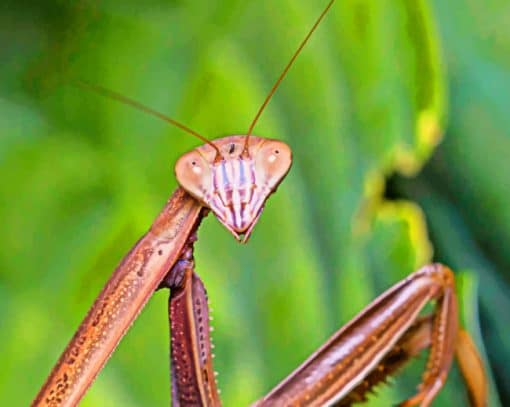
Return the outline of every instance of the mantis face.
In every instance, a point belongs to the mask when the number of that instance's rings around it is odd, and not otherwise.
[[[274,192],[289,170],[292,162],[292,153],[290,147],[281,141],[252,136],[250,136],[247,148],[248,154],[243,153],[246,136],[239,135],[226,137],[213,141],[221,153],[221,158],[213,147],[207,144],[199,147],[184,155],[177,162],[175,168],[176,177],[180,185],[184,189],[212,211],[219,220],[240,242],[245,243],[248,239],[255,225],[270,194]]]

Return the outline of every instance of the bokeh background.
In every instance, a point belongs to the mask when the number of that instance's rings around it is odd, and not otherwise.
[[[510,404],[510,135],[510,3],[505,0],[422,0],[339,0],[289,73],[256,128],[255,134],[284,139],[294,150],[294,166],[284,183],[270,200],[249,244],[241,247],[211,215],[203,224],[196,247],[197,269],[207,286],[214,317],[215,366],[225,406],[243,406],[264,394],[376,295],[430,260],[446,262],[458,272],[463,320],[483,351],[492,378],[490,407]],[[197,140],[130,107],[68,84],[68,78],[78,78],[116,90],[177,119],[210,138],[245,132],[264,96],[327,1],[319,0],[98,1],[6,1],[0,5],[0,334],[0,406],[27,406],[115,266],[149,225],[176,186],[172,166],[179,155],[197,145]],[[160,406],[169,404],[167,292],[158,292],[146,307],[84,399],[82,406]],[[425,362],[425,354],[369,401],[371,406],[387,406],[412,395]],[[456,367],[434,406],[465,406],[467,398]]]

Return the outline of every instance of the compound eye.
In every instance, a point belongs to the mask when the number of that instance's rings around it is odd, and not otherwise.
[[[257,153],[256,158],[256,170],[260,180],[264,180],[271,188],[276,186],[283,178],[289,170],[292,160],[292,154],[289,146],[282,142],[274,140],[269,140],[264,143]]]
[[[199,153],[195,151],[191,151],[180,158],[175,165],[175,172],[176,178],[181,187],[198,199],[203,200],[205,192],[209,190],[212,178],[209,165]]]
[[[201,165],[195,159],[191,159],[193,160],[189,161],[189,168],[194,174],[198,175],[202,174],[203,170]]]
[[[279,148],[275,148],[273,149],[268,151],[268,155],[267,159],[270,164],[276,163],[277,160],[279,160],[280,153],[280,149]]]

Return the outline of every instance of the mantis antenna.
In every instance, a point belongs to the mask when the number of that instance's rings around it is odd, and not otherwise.
[[[320,23],[321,21],[333,4],[335,0],[330,0],[330,1],[316,21],[289,61],[276,81],[257,112],[247,132],[243,149],[243,154],[248,155],[248,141],[251,134],[256,124],[262,113],[282,81],[298,56]]]
[[[181,123],[165,115],[142,104],[121,94],[98,85],[93,84],[80,80],[73,80],[73,83],[79,86],[93,91],[104,96],[131,106],[137,109],[156,117],[173,125],[190,134],[213,147],[217,153],[215,158],[220,159],[222,155],[218,147],[213,142]]]

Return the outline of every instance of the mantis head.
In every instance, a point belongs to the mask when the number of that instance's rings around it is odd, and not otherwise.
[[[292,162],[292,154],[289,146],[281,141],[252,136],[252,132],[267,105],[299,54],[332,5],[334,0],[330,1],[290,59],[259,108],[245,135],[239,135],[224,137],[213,142],[181,123],[132,99],[105,88],[80,81],[76,84],[85,87],[156,117],[176,127],[201,140],[206,144],[182,156],[177,162],[175,168],[176,177],[181,187],[194,197],[206,207],[210,208],[216,216],[239,241],[245,243],[248,239],[270,194],[274,192],[289,170]]]
[[[240,242],[245,243],[248,239],[263,209],[264,205],[270,194],[274,192],[289,170],[292,162],[292,155],[290,147],[281,141],[252,136],[247,141],[245,136],[229,136],[214,141],[214,145],[206,144],[191,151],[182,156],[176,163],[175,170],[176,177],[181,187],[211,210],[219,220]]]

